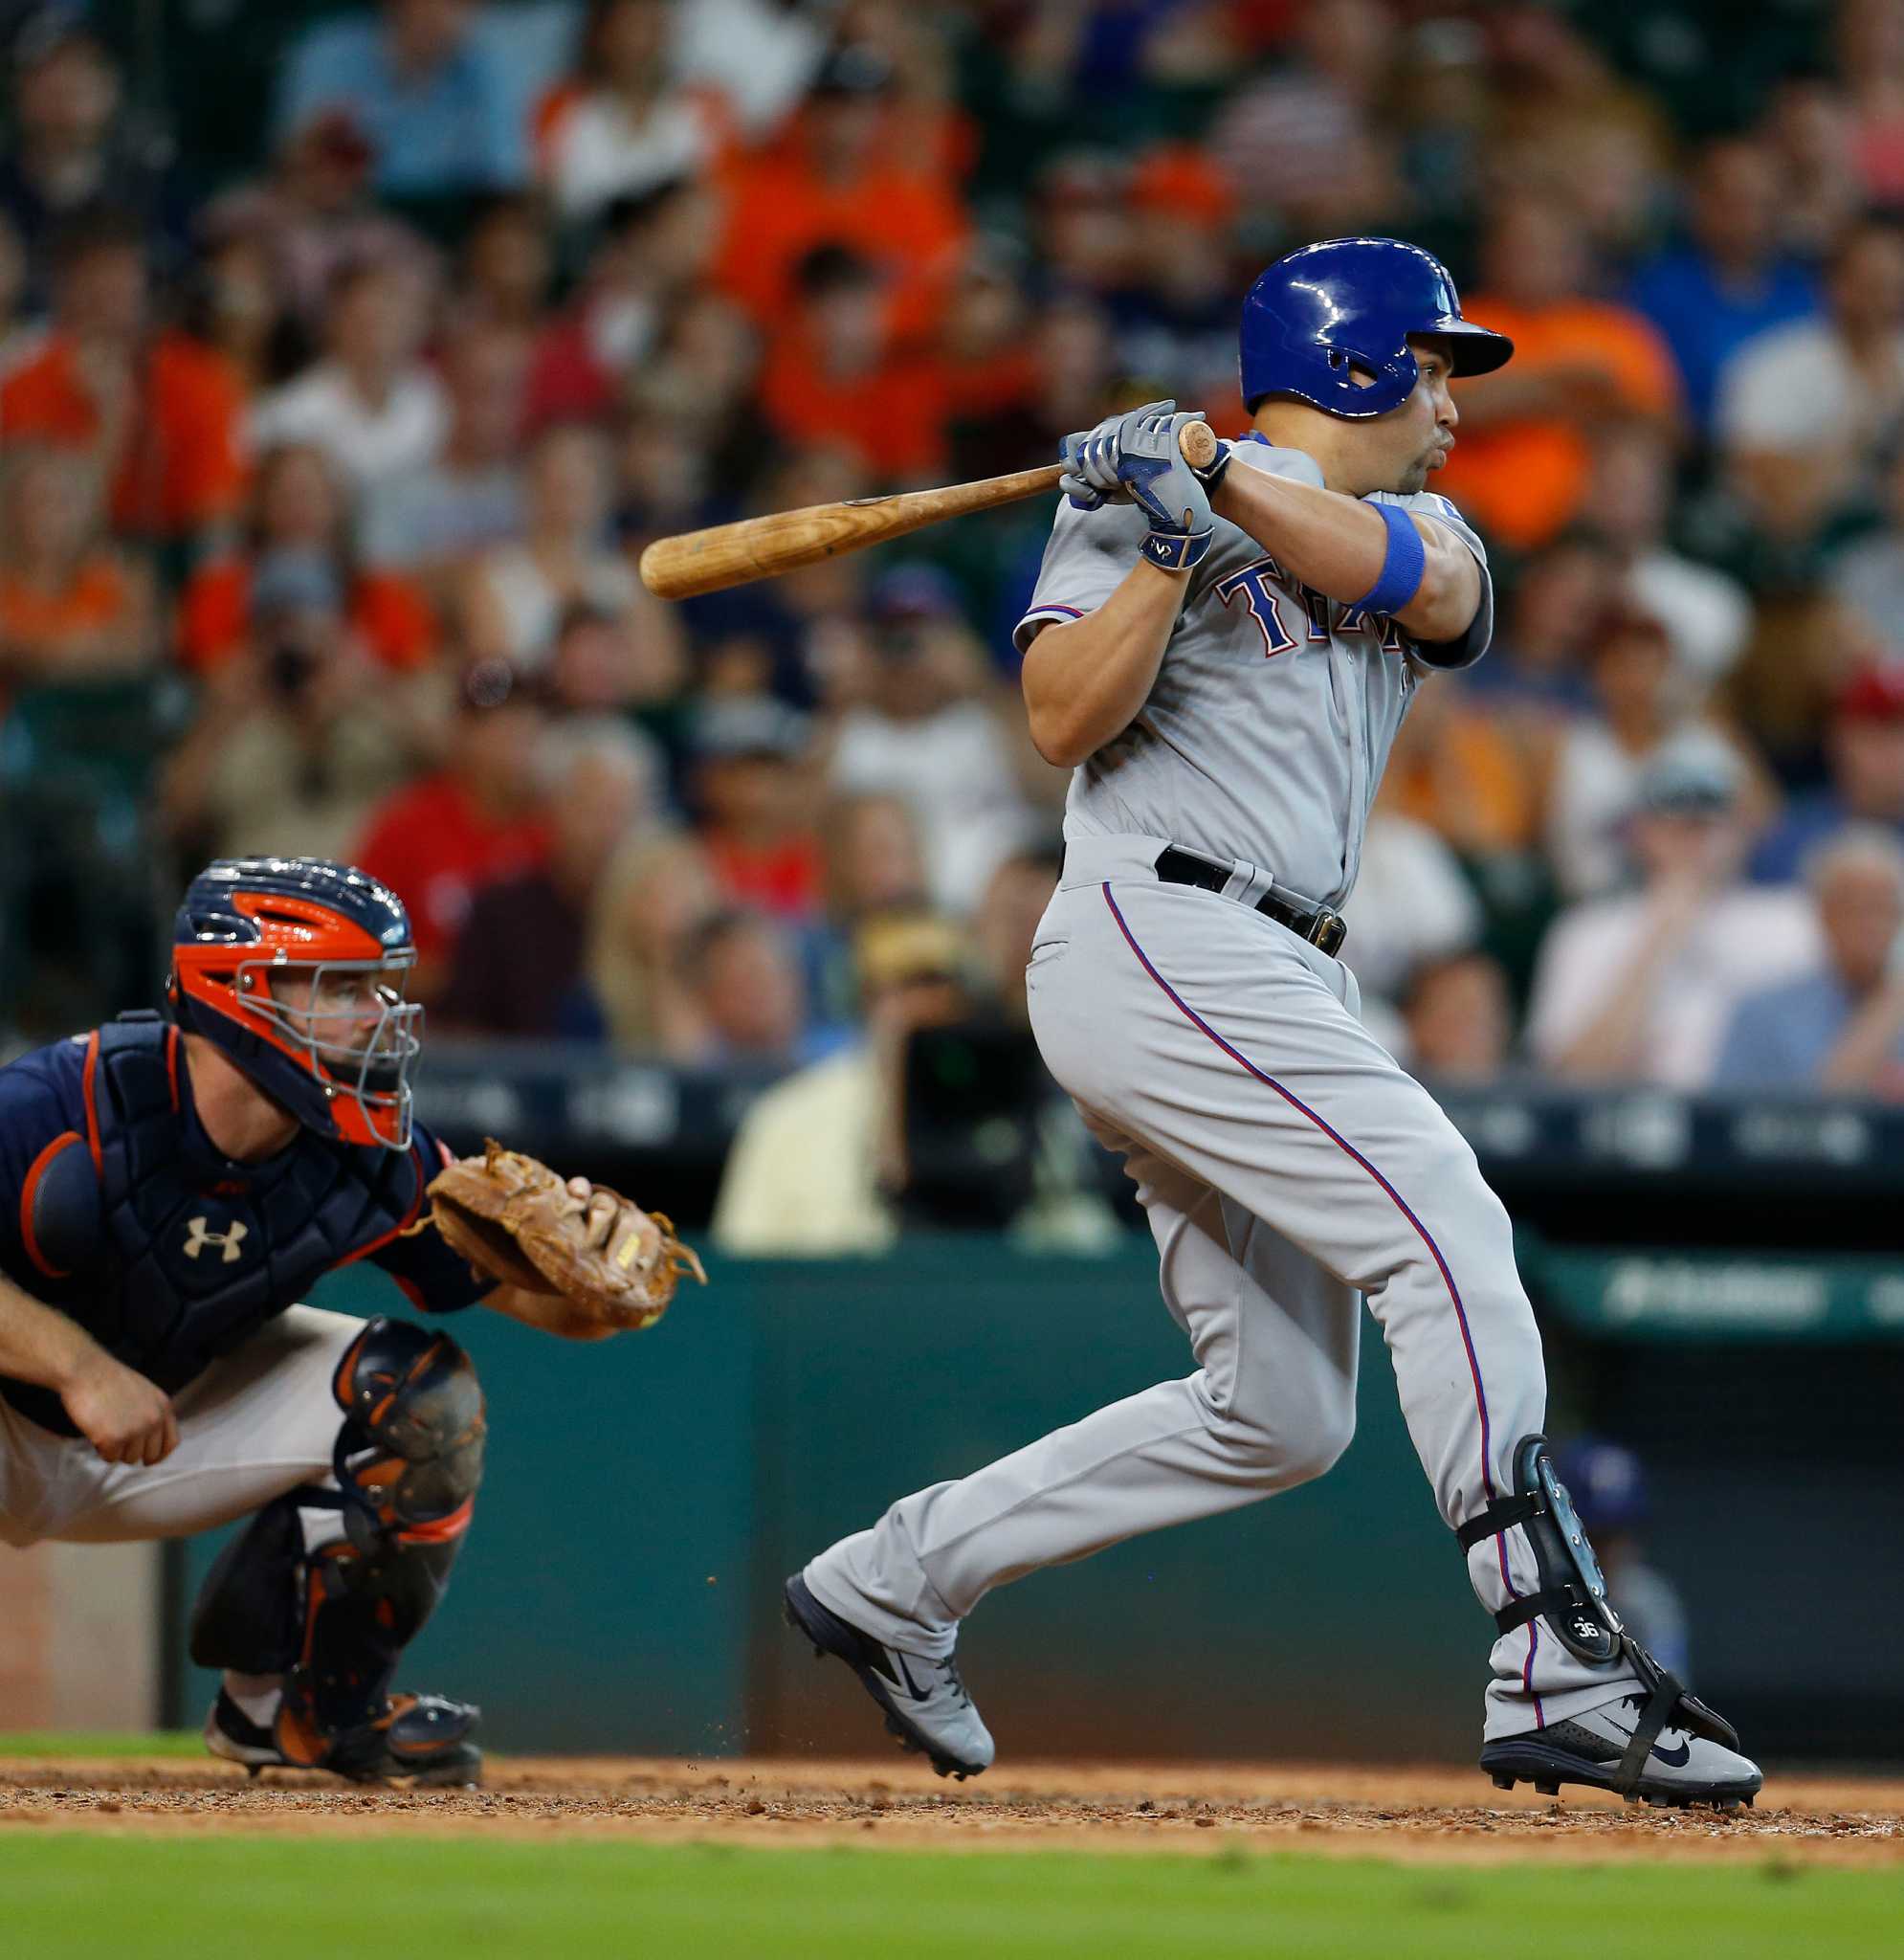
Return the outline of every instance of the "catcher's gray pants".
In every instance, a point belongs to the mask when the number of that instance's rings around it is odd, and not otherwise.
[[[1157,880],[1150,867],[1164,839],[1129,836],[1074,840],[1029,960],[1031,1019],[1046,1061],[1103,1142],[1124,1154],[1160,1251],[1163,1301],[1192,1341],[1198,1371],[1129,1397],[968,1476],[903,1498],[872,1528],[841,1541],[808,1564],[805,1577],[822,1602],[893,1646],[934,1657],[950,1652],[959,1621],[992,1586],[1151,1529],[1233,1508],[1323,1474],[1349,1444],[1354,1421],[1360,1296],[1365,1297],[1392,1355],[1406,1421],[1450,1528],[1511,1488],[1515,1443],[1542,1426],[1546,1387],[1539,1335],[1515,1266],[1509,1220],[1465,1141],[1428,1094],[1361,1026],[1353,974],[1242,902]],[[1537,1621],[1494,1640],[1485,1723],[1490,1739],[1567,1718],[1618,1693],[1626,1669],[1585,1667]],[[1475,1592],[1490,1612],[1537,1589],[1533,1553],[1519,1528],[1477,1544],[1466,1561]],[[1256,874],[1244,865],[1229,889],[1247,896]]]

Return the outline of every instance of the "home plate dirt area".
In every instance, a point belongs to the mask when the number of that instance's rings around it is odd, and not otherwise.
[[[177,1758],[61,1758],[0,1761],[0,1826],[198,1834],[273,1832],[387,1834],[394,1820],[430,1835],[542,1838],[556,1833],[592,1838],[962,1850],[1010,1848],[1221,1852],[1289,1850],[1479,1863],[1526,1860],[1736,1859],[1904,1868],[1904,1781],[1828,1775],[1771,1775],[1755,1807],[1726,1813],[1633,1807],[1586,1793],[1559,1799],[1494,1791],[1478,1771],[1440,1768],[1032,1763],[996,1770],[966,1784],[945,1783],[912,1763],[797,1759],[668,1760],[517,1757],[491,1762],[486,1787],[474,1791],[369,1791],[314,1774],[272,1771],[255,1779],[234,1767]]]

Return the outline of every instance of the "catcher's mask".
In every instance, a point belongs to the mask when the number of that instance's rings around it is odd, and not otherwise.
[[[179,1025],[212,1041],[267,1094],[310,1128],[355,1145],[408,1149],[411,1132],[410,1071],[420,1049],[421,1006],[404,998],[415,952],[406,910],[394,892],[360,871],[332,861],[302,858],[255,858],[215,861],[193,880],[177,914],[168,1003]]]

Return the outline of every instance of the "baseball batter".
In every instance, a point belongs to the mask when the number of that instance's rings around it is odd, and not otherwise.
[[[484,1402],[470,1360],[446,1334],[381,1317],[365,1321],[296,1303],[322,1273],[361,1258],[375,1262],[426,1313],[483,1303],[553,1334],[589,1339],[658,1315],[675,1276],[655,1221],[620,1198],[498,1151],[459,1164],[410,1116],[419,1010],[403,999],[415,951],[405,908],[390,890],[350,867],[306,858],[215,862],[191,884],[178,916],[166,1017],[136,1013],[0,1068],[0,1539],[100,1542],[173,1537],[252,1516],[208,1574],[190,1627],[193,1659],[225,1672],[205,1733],[212,1752],[254,1769],[288,1763],[368,1782],[465,1785],[480,1778],[473,1705],[390,1690],[400,1655],[435,1608],[471,1519],[484,1456]],[[528,1265],[490,1250],[480,1220],[504,1214],[484,1188],[498,1175],[539,1210],[542,1261]],[[457,1247],[418,1227],[431,1183],[474,1204],[476,1227],[454,1228]],[[625,1323],[587,1303],[650,1295]]]
[[[1197,474],[1177,451],[1185,415],[1162,402],[1066,439],[1067,491],[1019,636],[1031,734],[1049,760],[1073,766],[1064,873],[1029,957],[1030,1012],[1045,1061],[1136,1182],[1159,1251],[1163,1300],[1195,1350],[1196,1372],[1134,1395],[970,1475],[908,1496],[786,1582],[788,1615],[821,1651],[848,1660],[901,1739],[948,1774],[983,1771],[995,1752],[953,1659],[960,1622],[994,1586],[1158,1527],[1230,1509],[1323,1475],[1350,1443],[1362,1300],[1387,1342],[1412,1439],[1480,1601],[1495,1620],[1480,1762],[1499,1785],[1583,1783],[1655,1801],[1750,1801],[1761,1779],[1730,1729],[1625,1632],[1546,1452],[1541,1344],[1516,1270],[1509,1219],[1450,1119],[1362,1026],[1338,912],[1355,883],[1365,823],[1392,741],[1415,689],[1481,657],[1493,629],[1492,589],[1482,543],[1428,481],[1456,438],[1452,379],[1499,368],[1511,343],[1462,318],[1451,279],[1432,256],[1401,241],[1354,237],[1305,247],[1269,267],[1245,299],[1239,365],[1252,430]]]

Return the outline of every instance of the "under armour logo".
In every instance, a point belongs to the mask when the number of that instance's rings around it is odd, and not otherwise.
[[[228,1232],[216,1233],[208,1230],[209,1221],[204,1215],[188,1220],[188,1235],[183,1250],[188,1257],[196,1259],[207,1244],[221,1247],[221,1258],[224,1263],[235,1262],[241,1256],[241,1245],[250,1229],[243,1221],[234,1221]]]

